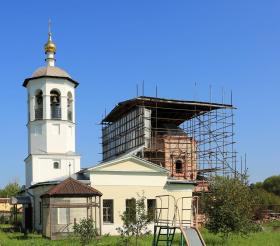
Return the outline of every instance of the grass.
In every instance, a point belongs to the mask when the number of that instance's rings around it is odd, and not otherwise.
[[[280,224],[273,224],[267,225],[263,231],[258,233],[250,234],[248,237],[234,236],[229,240],[225,243],[219,236],[211,234],[206,230],[202,230],[202,233],[207,246],[264,246],[262,245],[270,246],[279,245],[280,239],[280,231],[274,230],[279,228]],[[8,226],[0,225],[0,246],[63,246],[76,246],[80,245],[78,240],[74,239],[68,239],[60,241],[51,241],[42,237],[41,235],[37,234],[29,234],[26,238],[23,233],[13,232],[5,232]],[[101,238],[101,239],[91,243],[92,246],[112,246],[116,245],[120,238],[116,236],[105,236]],[[139,242],[139,246],[151,246],[152,242],[152,237],[151,235],[141,239]],[[179,245],[179,233],[175,238],[173,245]]]

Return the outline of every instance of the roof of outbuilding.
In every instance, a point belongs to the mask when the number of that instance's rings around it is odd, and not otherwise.
[[[0,198],[0,203],[9,203],[10,202],[10,198]]]
[[[41,196],[42,197],[85,197],[102,196],[102,193],[95,189],[82,183],[81,182],[70,177],[65,180],[59,184],[53,187]]]

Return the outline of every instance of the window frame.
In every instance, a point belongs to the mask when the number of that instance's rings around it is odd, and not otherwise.
[[[125,210],[127,214],[128,217],[129,215],[129,219],[133,222],[137,221],[136,220],[136,199],[134,198],[129,198],[131,199],[126,199],[125,202]],[[133,205],[132,209],[129,205],[128,207],[129,203],[128,205],[129,202],[133,202],[132,207]]]
[[[54,160],[52,164],[53,164],[53,169],[57,169],[55,170],[60,169],[61,169],[61,166],[60,161],[56,160]],[[58,167],[55,167],[56,162],[58,165]]]
[[[102,204],[102,209],[103,215],[102,213],[103,224],[114,224],[114,200],[112,199],[103,199]],[[107,217],[110,217],[111,216],[111,220],[104,220],[104,209],[106,208],[107,212],[111,208],[111,213],[110,215],[110,211],[108,212]],[[110,201],[111,203],[110,205],[112,206],[110,207],[106,206],[106,207],[104,205],[104,201]]]
[[[62,207],[61,208],[57,208],[57,225],[68,225],[70,222],[70,208]],[[62,213],[63,211],[65,214],[65,219],[66,223],[61,223],[64,222],[62,218],[61,220],[61,217],[60,217]]]
[[[183,161],[181,159],[177,159],[175,162],[175,172],[178,174],[182,174],[183,172]],[[180,162],[181,168],[179,168],[181,169],[177,168],[177,166]]]
[[[147,199],[147,210],[148,220],[152,222],[155,221],[156,217],[156,199]],[[151,209],[150,211],[151,207],[149,207],[149,201],[153,201],[154,208],[153,206],[152,208],[152,212]],[[152,214],[151,218],[149,218],[149,215]]]

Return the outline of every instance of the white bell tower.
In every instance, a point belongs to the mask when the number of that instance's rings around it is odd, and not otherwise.
[[[55,59],[56,47],[52,40],[52,35],[49,29],[48,40],[44,47],[46,56],[45,62],[45,66],[36,70],[30,78],[25,79],[23,86],[27,89],[28,103],[28,155],[25,160],[26,174],[26,188],[34,184],[42,182],[47,182],[62,179],[80,170],[80,157],[75,151],[75,89],[79,84],[72,79],[68,73],[61,69],[55,66]]]

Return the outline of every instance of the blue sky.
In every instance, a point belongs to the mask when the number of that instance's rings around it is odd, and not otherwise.
[[[216,0],[210,1],[143,1],[70,1],[15,1],[11,0],[1,2],[0,28],[1,32],[1,74],[0,82],[2,90],[0,113],[0,146],[1,162],[0,187],[11,181],[17,180],[24,184],[24,160],[27,155],[27,121],[26,90],[21,86],[24,79],[30,76],[35,69],[44,64],[43,46],[47,38],[47,19],[52,18],[54,40],[57,45],[57,65],[68,71],[72,77],[80,82],[76,98],[77,122],[77,150],[82,156],[82,167],[90,166],[101,160],[100,135],[99,123],[105,108],[109,111],[117,102],[136,96],[136,84],[145,79],[145,95],[154,96],[157,84],[159,97],[175,98],[190,100],[209,100],[209,86],[212,85],[213,101],[221,101],[223,87],[229,103],[231,89],[233,93],[233,102],[238,109],[235,114],[237,141],[237,148],[240,154],[247,153],[250,180],[254,182],[279,173],[280,159],[279,150],[280,128],[280,27],[280,1],[241,0],[229,1]],[[195,81],[198,87],[195,91]]]

